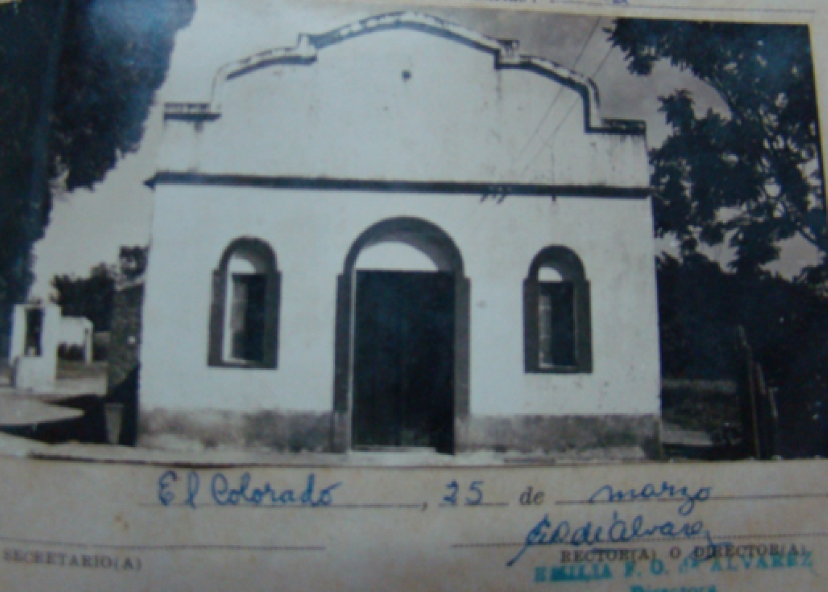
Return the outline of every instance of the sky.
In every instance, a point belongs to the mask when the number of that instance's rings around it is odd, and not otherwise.
[[[163,135],[163,102],[207,102],[215,72],[222,64],[274,47],[294,46],[299,33],[320,33],[377,13],[401,10],[399,6],[294,3],[257,0],[198,0],[196,13],[190,25],[178,33],[166,82],[158,92],[139,150],[122,158],[116,167],[92,191],[78,190],[56,198],[45,237],[35,245],[35,282],[30,297],[49,298],[51,281],[56,274],[88,275],[90,268],[102,262],[116,264],[119,247],[150,244],[153,192],[144,182],[155,174],[155,157]],[[519,40],[521,53],[548,58],[592,78],[600,90],[602,117],[646,121],[648,146],[658,146],[669,133],[659,109],[658,98],[681,88],[692,91],[698,113],[712,109],[726,115],[728,111],[715,92],[688,73],[661,63],[648,78],[628,73],[622,52],[609,46],[605,29],[611,25],[611,19],[498,10],[423,7],[418,9],[492,37]],[[814,250],[802,241],[790,241],[783,250],[782,259],[771,267],[787,276],[816,259]],[[727,259],[727,248],[721,247],[707,252],[714,257]],[[658,241],[657,250],[674,251],[669,241]]]

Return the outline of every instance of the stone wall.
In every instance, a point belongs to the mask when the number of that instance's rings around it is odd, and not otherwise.
[[[134,445],[137,438],[138,400],[138,379],[140,363],[140,347],[142,332],[142,310],[144,294],[143,279],[118,288],[114,297],[110,341],[108,349],[108,385],[107,402],[123,405],[123,419],[118,443],[124,445]]]
[[[109,349],[108,389],[110,393],[128,378],[129,374],[138,366],[142,330],[141,313],[143,302],[144,287],[142,282],[127,286],[117,291],[114,298]]]

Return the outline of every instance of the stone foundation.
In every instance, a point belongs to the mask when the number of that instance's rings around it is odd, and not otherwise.
[[[250,413],[204,410],[192,411],[155,409],[141,413],[139,446],[167,450],[263,450],[283,452],[347,452],[345,417],[335,413],[284,413],[269,411]],[[661,458],[659,417],[654,415],[611,415],[607,416],[478,416],[456,421],[456,454],[483,451],[530,454],[549,456],[571,453],[589,456],[588,452],[612,449],[641,451],[646,458],[655,460]]]
[[[283,452],[331,452],[331,413],[284,413],[269,411],[249,413],[208,410],[155,410],[142,411],[139,422],[139,447],[183,451],[216,449],[221,450],[263,450]]]
[[[599,450],[613,448],[640,448],[646,457],[653,460],[661,458],[660,433],[660,418],[655,415],[558,416],[535,415],[519,416],[474,416],[457,422],[458,450],[465,452],[488,450],[499,452],[541,453],[546,455],[574,451]]]

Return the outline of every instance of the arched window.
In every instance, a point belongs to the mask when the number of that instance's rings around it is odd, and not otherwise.
[[[529,373],[592,373],[592,358],[589,286],[582,263],[576,254],[568,248],[560,246],[550,246],[541,250],[531,263],[528,276],[524,282],[524,314],[525,370]]]
[[[241,238],[234,241],[227,247],[213,276],[208,361],[211,366],[254,368],[277,368],[278,314],[280,296],[280,275],[277,269],[276,258],[271,248],[262,240],[250,238]]]

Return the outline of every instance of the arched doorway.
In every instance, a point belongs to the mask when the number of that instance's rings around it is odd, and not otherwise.
[[[339,278],[336,341],[334,448],[370,449],[431,448],[444,453],[453,453],[456,447],[455,426],[468,415],[468,312],[469,290],[459,250],[447,234],[435,225],[416,218],[395,218],[375,224],[357,238],[346,257],[343,273]]]

